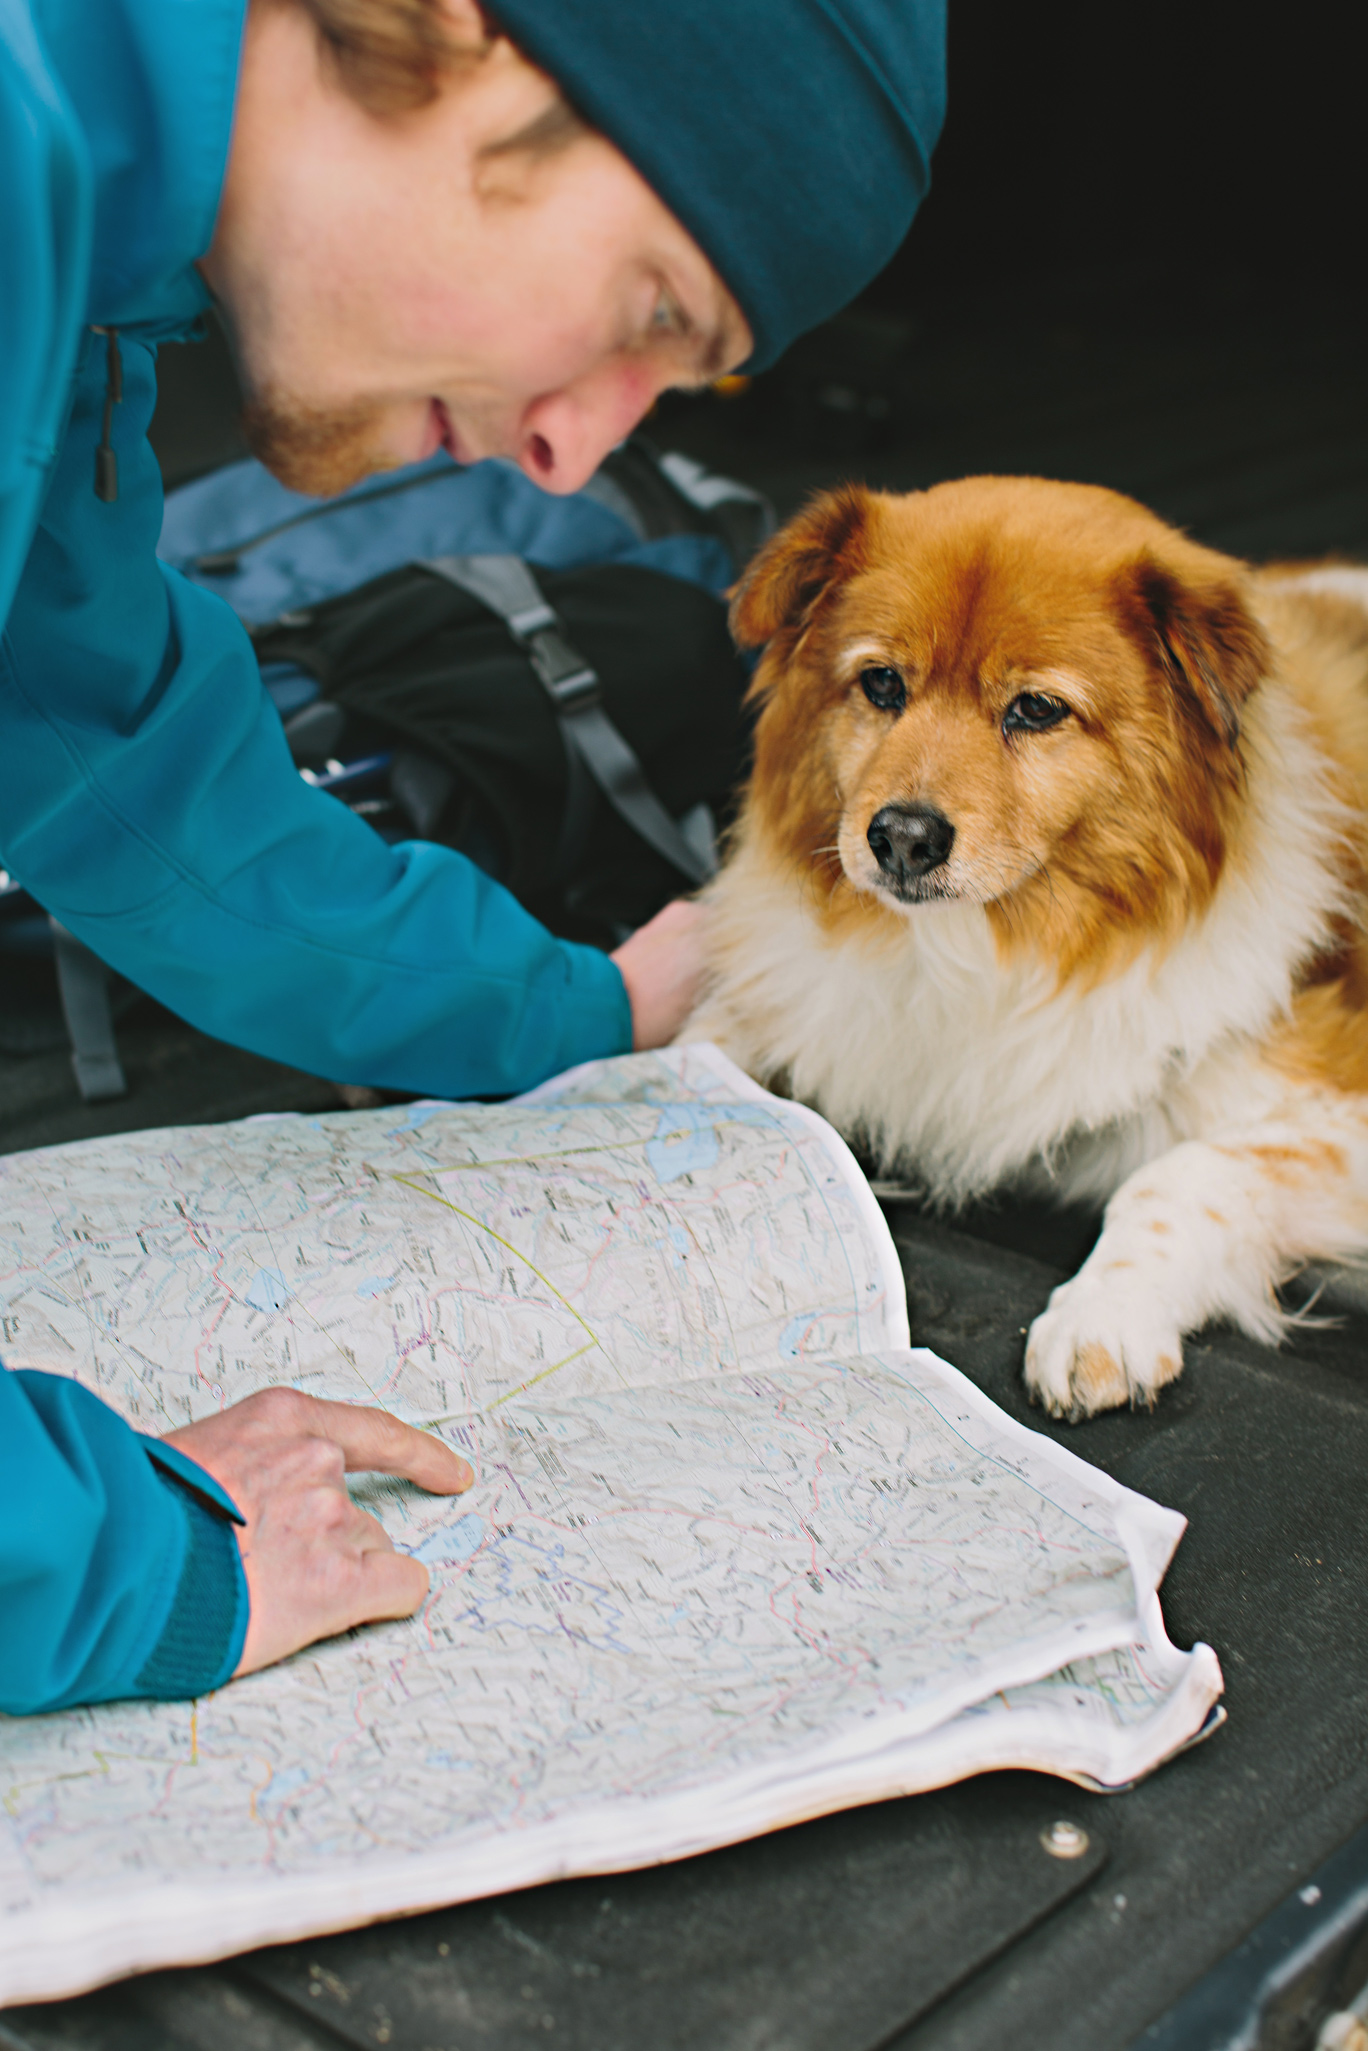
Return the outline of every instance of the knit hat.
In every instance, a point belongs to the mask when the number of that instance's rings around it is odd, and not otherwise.
[[[533,61],[554,77],[585,118],[617,145],[701,246],[745,312],[756,340],[749,370],[771,364],[795,337],[848,303],[894,254],[928,188],[930,156],[943,119],[945,88],[945,0],[494,0],[497,21]]]

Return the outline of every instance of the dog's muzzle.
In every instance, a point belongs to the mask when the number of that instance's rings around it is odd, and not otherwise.
[[[888,887],[898,895],[915,898],[926,894],[919,887],[925,877],[946,863],[954,843],[955,827],[934,807],[919,804],[910,806],[888,805],[876,812],[867,830],[867,841]]]

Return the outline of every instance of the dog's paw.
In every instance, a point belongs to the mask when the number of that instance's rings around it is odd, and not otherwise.
[[[1182,1334],[1153,1287],[1119,1286],[1117,1277],[1083,1273],[1054,1290],[1047,1309],[1031,1326],[1025,1358],[1025,1378],[1032,1395],[1053,1415],[1077,1419],[1121,1404],[1152,1406],[1159,1388],[1179,1375],[1182,1365]]]

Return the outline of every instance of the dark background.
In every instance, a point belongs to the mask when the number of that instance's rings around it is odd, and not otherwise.
[[[955,0],[950,13],[950,108],[929,198],[898,256],[852,312],[797,347],[724,424],[696,406],[684,433],[719,462],[746,454],[786,509],[810,487],[847,472],[898,489],[973,471],[1028,471],[1104,483],[1132,493],[1209,542],[1255,558],[1368,549],[1368,396],[1365,391],[1363,223],[1368,192],[1359,86],[1347,45],[1349,10],[1099,5],[1006,6],[999,0]]]
[[[1361,79],[1349,51],[1354,11],[1324,3],[1290,7],[1216,5],[1208,0],[1156,0],[1150,5],[1071,0],[1032,5],[1003,0],[950,0],[950,111],[936,159],[933,191],[903,251],[873,294],[884,304],[914,305],[936,290],[1001,292],[1008,317],[1048,314],[1048,283],[1066,273],[1123,273],[1127,293],[1176,292],[1165,312],[1181,322],[1187,293],[1212,271],[1286,275],[1355,270],[1365,189]]]

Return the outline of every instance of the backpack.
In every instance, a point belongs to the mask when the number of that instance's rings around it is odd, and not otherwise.
[[[612,453],[582,492],[552,499],[502,460],[459,469],[444,454],[320,504],[288,492],[253,461],[232,465],[168,495],[159,554],[184,574],[224,596],[245,621],[300,773],[351,807],[387,839],[434,838],[467,854],[560,935],[612,947],[670,899],[709,876],[749,744],[742,702],[748,677],[727,636],[723,596],[775,523],[761,495],[635,436]],[[122,1093],[107,970],[69,934],[49,938],[80,1091],[88,1100]],[[41,911],[13,890],[0,924],[32,949]]]
[[[536,574],[516,556],[485,554],[433,559],[392,572],[345,595],[255,630],[259,659],[296,666],[317,680],[322,695],[285,720],[286,737],[304,773],[358,807],[387,836],[437,839],[464,852],[556,932],[612,946],[679,892],[704,881],[715,864],[715,836],[743,767],[745,673],[733,652],[720,603],[696,585],[627,563]]]

